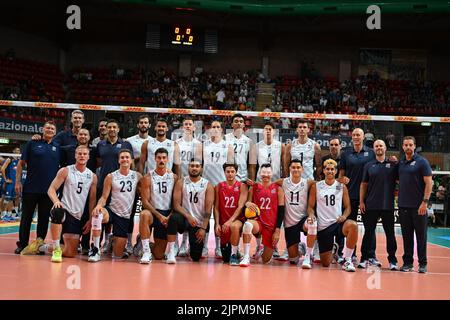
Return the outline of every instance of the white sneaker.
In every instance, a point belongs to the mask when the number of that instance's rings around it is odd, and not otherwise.
[[[243,259],[240,261],[239,266],[242,267],[246,267],[250,266],[250,257],[248,255],[244,255]]]
[[[180,257],[184,257],[188,256],[188,251],[186,243],[182,243],[178,250],[176,249],[178,248],[174,248],[175,252],[179,252],[178,253],[177,255]],[[175,247],[177,244],[177,242],[175,242]]]
[[[152,256],[151,251],[149,252],[144,252],[140,260],[139,261],[140,264],[148,264],[152,262]]]
[[[342,267],[343,270],[349,272],[355,272],[356,270],[351,259],[348,260],[347,259]]]
[[[312,267],[311,263],[311,259],[310,255],[306,254],[304,257],[304,259],[302,263],[302,269],[311,269]]]
[[[98,248],[97,248],[92,245],[91,244],[91,249],[88,254],[88,262],[97,262],[101,260],[101,256]]]
[[[288,251],[286,248],[285,250],[281,256],[278,256],[280,257],[275,260],[282,261],[287,261],[289,260],[289,256]]]
[[[315,247],[314,246],[313,255],[313,262],[316,263],[320,263],[321,261],[320,255],[318,247],[319,246]]]
[[[362,269],[366,269],[368,264],[368,261],[367,260],[363,260],[358,264],[357,268]]]
[[[390,263],[389,269],[392,271],[398,271],[399,269],[398,265],[395,263]]]
[[[175,253],[172,251],[170,251],[167,255],[166,263],[169,264],[176,264],[176,260]]]
[[[222,259],[222,253],[220,248],[216,248],[215,251],[215,258],[218,259]]]
[[[201,257],[203,258],[207,258],[208,256],[208,248],[204,247],[203,246],[202,255]]]

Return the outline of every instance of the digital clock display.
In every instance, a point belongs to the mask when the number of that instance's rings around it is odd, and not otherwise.
[[[186,46],[190,46],[194,45],[195,37],[195,36],[191,27],[187,26],[174,26],[172,30],[172,39],[171,43],[174,45]]]

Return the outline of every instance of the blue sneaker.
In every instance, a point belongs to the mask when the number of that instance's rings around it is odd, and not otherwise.
[[[239,266],[239,260],[237,256],[237,254],[232,254],[230,257],[229,265],[232,266]]]

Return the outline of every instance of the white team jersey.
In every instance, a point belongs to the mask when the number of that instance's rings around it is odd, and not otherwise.
[[[173,173],[166,172],[162,177],[155,171],[151,171],[149,174],[151,178],[152,187],[151,190],[151,202],[152,206],[156,209],[163,210],[172,210],[172,194],[174,186],[175,181]]]
[[[132,210],[136,192],[138,180],[138,176],[136,171],[130,170],[127,176],[122,175],[118,170],[111,173],[112,177],[111,200],[109,206],[112,212],[123,218],[130,218],[131,212]]]
[[[273,175],[273,180],[278,180],[281,176],[281,164],[282,146],[282,142],[274,140],[269,146],[263,141],[261,141],[256,144],[257,156],[257,160],[259,168],[256,179],[259,183],[261,181],[260,176],[260,167],[262,164],[269,163],[271,164]]]
[[[150,135],[146,138],[142,138],[138,136],[140,135],[138,134],[125,139],[132,145],[134,158],[135,159],[140,157],[142,144],[146,141],[151,139]]]
[[[226,180],[223,168],[223,164],[226,163],[228,154],[228,146],[225,140],[222,140],[217,143],[210,140],[206,140],[203,145],[203,151],[204,167],[202,176],[206,178],[214,187],[221,182]]]
[[[292,142],[291,151],[291,159],[299,159],[302,163],[303,168],[303,172],[302,177],[306,179],[314,180],[314,164],[315,146],[316,142],[308,137],[306,144],[300,144],[298,139],[296,139]]]
[[[285,227],[290,227],[295,225],[303,218],[307,215],[308,193],[308,183],[306,179],[302,178],[300,179],[299,183],[295,184],[292,181],[290,177],[283,179],[282,187],[284,192],[285,198],[285,209],[286,207],[284,222]]]
[[[225,134],[225,139],[229,145],[233,146],[234,154],[234,160],[238,167],[237,180],[244,182],[248,179],[248,161],[249,153],[250,149],[251,139],[246,136],[243,133],[239,139],[235,137],[233,133]]]
[[[189,177],[185,177],[183,180],[183,192],[182,205],[185,210],[195,218],[198,227],[202,226],[203,222],[205,218],[205,205],[206,193],[208,182],[205,178],[201,178],[198,182],[195,183],[191,181]]]
[[[78,171],[74,165],[67,166],[68,170],[68,174],[65,180],[63,190],[63,195],[61,201],[63,208],[67,210],[74,218],[80,220],[83,214],[86,203],[88,198],[91,185],[92,184],[94,175],[92,171],[87,168],[82,172]]]
[[[342,205],[343,193],[344,185],[336,181],[330,186],[325,183],[325,179],[321,181],[316,183],[316,195],[317,209],[316,207],[318,226],[318,232],[325,229],[336,222],[337,218],[342,215]]]
[[[154,170],[156,168],[155,155],[155,151],[160,148],[165,148],[168,152],[168,159],[167,168],[171,170],[172,170],[173,165],[174,153],[175,146],[174,141],[170,140],[171,139],[166,139],[162,142],[159,142],[156,138],[150,137],[147,147],[147,163],[148,163],[147,167],[148,171]]]
[[[179,146],[180,154],[181,170],[182,176],[188,176],[188,169],[191,159],[195,157],[195,152],[197,147],[201,144],[199,140],[193,138],[193,140],[189,141],[185,140],[183,137],[176,140],[176,142]]]

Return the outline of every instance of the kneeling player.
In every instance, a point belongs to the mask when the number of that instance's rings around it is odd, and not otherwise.
[[[89,156],[89,149],[85,146],[77,147],[75,155],[76,163],[60,169],[49,187],[48,194],[54,205],[50,213],[51,217],[51,227],[50,227],[53,244],[52,262],[62,262],[62,256],[67,257],[73,257],[77,254],[77,250],[79,243],[80,235],[88,233],[90,229],[91,222],[90,220],[82,227],[81,218],[89,195],[89,212],[91,212],[95,204],[97,179],[96,175],[90,170],[86,166]],[[57,191],[63,184],[63,195],[60,201],[57,195]],[[62,250],[60,244],[61,233],[63,234],[64,242],[64,249]],[[44,252],[48,249],[48,245],[43,245],[39,249]]]
[[[329,159],[324,162],[323,168],[324,168],[325,179],[312,185],[309,196],[308,209],[308,216],[314,216],[314,207],[316,207],[318,227],[317,239],[318,239],[321,262],[324,267],[328,267],[332,260],[332,252],[334,244],[334,239],[339,235],[346,237],[346,246],[344,249],[344,256],[345,262],[342,268],[346,271],[354,272],[355,268],[352,262],[352,256],[358,237],[358,229],[355,221],[347,219],[351,212],[348,190],[346,186],[335,179],[337,164],[334,160]],[[345,208],[342,214],[342,204]]]
[[[151,225],[154,229],[154,235],[155,243],[152,249],[155,259],[162,259],[165,253],[167,244],[167,228],[170,214],[172,213],[172,194],[177,176],[168,170],[166,167],[168,160],[168,151],[163,148],[158,148],[155,153],[156,169],[151,171],[142,178],[141,193],[143,207],[148,210],[143,210],[140,215],[140,220],[139,227],[143,250],[143,254],[139,262],[145,264],[150,263],[152,259],[152,254],[150,250],[149,241],[151,233]]]
[[[109,222],[113,227],[113,239],[114,243],[113,250],[113,258],[127,258],[124,252],[128,236],[127,234],[130,222],[130,218],[138,183],[142,178],[141,174],[130,169],[132,162],[131,152],[127,149],[122,149],[118,155],[119,169],[107,175],[104,182],[103,194],[102,195],[93,211],[93,216],[104,217],[109,216]],[[95,255],[90,255],[88,261],[92,262],[96,262],[100,260],[100,255],[98,252],[98,247],[94,247]],[[107,200],[111,194],[111,200],[108,206],[105,208]]]
[[[199,261],[202,255],[206,231],[208,226],[212,208],[214,201],[214,189],[207,179],[201,177],[202,165],[200,161],[191,158],[188,169],[189,176],[177,181],[173,193],[173,198],[174,212],[169,219],[167,231],[168,251],[166,263],[171,264],[175,264],[176,262],[174,246],[177,232],[183,234],[186,230],[189,232],[190,256],[193,261]]]
[[[239,265],[239,260],[237,254],[240,237],[244,219],[242,212],[247,198],[248,192],[247,185],[236,180],[236,176],[238,168],[237,164],[228,164],[226,163],[222,165],[225,173],[226,180],[218,184],[215,188],[215,204],[214,208],[215,234],[220,236],[220,241],[223,261],[232,265]]]
[[[249,191],[248,197],[249,201],[246,203],[246,207],[254,211],[260,210],[260,216],[254,219],[249,219],[244,223],[243,230],[244,256],[239,266],[246,267],[250,265],[250,258],[249,254],[251,235],[256,235],[261,234],[262,238],[262,242],[264,247],[262,255],[262,259],[263,263],[268,263],[271,261],[274,246],[278,243],[280,236],[280,228],[284,218],[284,194],[281,188],[275,183],[271,183],[272,171],[270,164],[263,164],[260,171],[261,183],[254,184]]]

